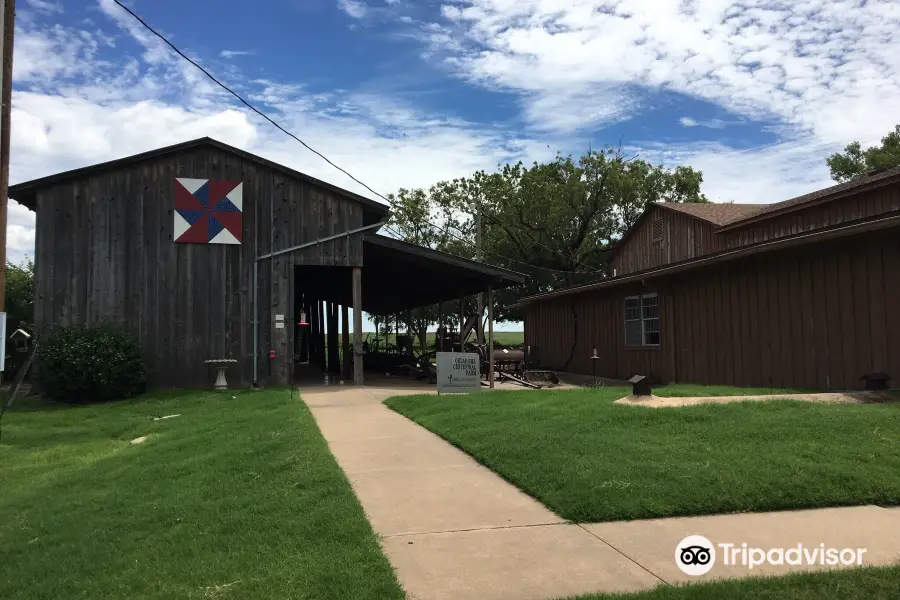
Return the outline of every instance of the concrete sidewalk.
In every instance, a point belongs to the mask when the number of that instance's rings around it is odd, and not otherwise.
[[[783,573],[798,567],[731,567],[718,563],[712,572],[696,579],[683,574],[674,563],[676,544],[690,534],[704,535],[716,544],[727,542],[767,548],[804,546],[865,547],[864,565],[887,564],[900,559],[900,511],[873,507],[861,507],[787,513],[731,515],[584,525],[570,524],[445,441],[381,404],[386,397],[423,392],[421,387],[313,388],[301,391],[331,449],[347,475],[404,588],[412,600],[554,599],[584,593],[638,591],[664,583],[768,573]]]

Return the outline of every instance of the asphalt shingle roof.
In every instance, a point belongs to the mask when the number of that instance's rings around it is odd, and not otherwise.
[[[660,206],[690,215],[707,221],[719,226],[728,224],[753,216],[769,205],[751,204],[698,203],[659,203]]]

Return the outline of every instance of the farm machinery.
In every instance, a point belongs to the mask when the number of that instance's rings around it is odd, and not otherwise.
[[[386,339],[376,337],[364,340],[363,349],[365,354],[364,363],[367,369],[393,375],[406,375],[433,383],[437,381],[436,361],[438,352],[458,352],[478,354],[483,378],[482,385],[486,386],[490,365],[488,346],[472,339],[478,319],[478,315],[472,315],[466,321],[461,332],[451,331],[445,326],[438,327],[432,350],[420,353],[415,350],[412,336],[399,334],[395,336],[396,344],[382,344]],[[559,380],[552,372],[534,370],[535,366],[523,348],[508,347],[495,343],[493,354],[494,371],[496,379],[510,381],[527,387],[540,388],[558,384]]]

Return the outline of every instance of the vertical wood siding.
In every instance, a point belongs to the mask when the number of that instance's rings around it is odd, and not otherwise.
[[[817,206],[813,206],[757,223],[715,234],[722,238],[723,248],[728,249],[763,242],[886,213],[900,210],[900,185],[891,185],[863,193],[834,200]]]
[[[574,355],[566,371],[591,374],[591,350],[596,346],[601,357],[597,365],[597,375],[622,380],[639,373],[663,381],[744,386],[785,387],[840,390],[861,388],[861,375],[883,371],[900,380],[900,313],[893,305],[900,293],[900,231],[893,231],[824,243],[801,249],[785,250],[661,280],[647,281],[647,287],[620,287],[530,304],[525,321],[526,340],[544,368],[562,368],[574,344]],[[659,349],[631,349],[624,346],[624,297],[640,292],[659,292],[661,343]]]
[[[150,365],[154,386],[209,386],[214,379],[204,361],[211,358],[235,358],[241,362],[228,376],[235,383],[248,384],[252,377],[252,268],[257,252],[263,254],[363,226],[362,206],[356,202],[216,148],[193,148],[50,187],[38,192],[35,258],[35,322],[39,329],[51,324],[92,323],[108,320],[130,327],[140,339]],[[259,263],[259,345],[261,378],[286,384],[293,366],[293,265],[362,266],[362,236],[356,235]],[[173,198],[175,177],[243,180],[243,236],[241,245],[185,244],[173,242]],[[285,329],[275,329],[274,314],[285,314]],[[267,350],[276,349],[276,359],[269,364]]]
[[[698,257],[723,249],[722,240],[714,233],[715,225],[675,211],[654,207],[649,215],[637,226],[623,246],[610,261],[610,269],[615,269],[618,276],[671,263]],[[652,236],[654,220],[662,219],[663,240],[655,243]]]

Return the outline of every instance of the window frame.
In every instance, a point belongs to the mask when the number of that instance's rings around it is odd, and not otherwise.
[[[661,333],[659,308],[661,306],[658,292],[631,295],[625,297],[623,303],[623,310],[624,340],[626,348],[657,348],[661,347]],[[646,343],[646,321],[657,321],[657,334],[660,340],[655,344],[650,344]],[[628,342],[628,323],[640,322],[641,326],[640,333],[640,343],[636,344],[632,344]],[[656,298],[658,302],[656,303],[657,313],[656,317],[649,318],[644,316],[644,298]],[[637,301],[637,306],[639,313],[638,319],[628,319],[628,301]]]

